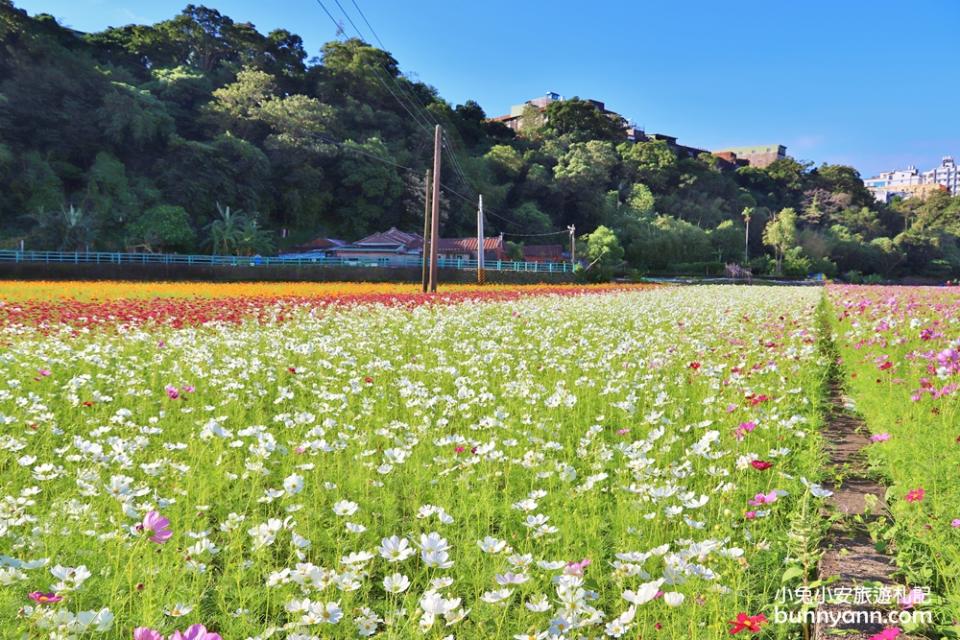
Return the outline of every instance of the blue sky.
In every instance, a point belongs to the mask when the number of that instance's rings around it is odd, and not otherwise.
[[[960,3],[955,0],[806,0],[762,0],[669,2],[486,0],[480,3],[457,0],[356,0],[383,41],[407,73],[433,85],[453,104],[475,98],[490,116],[508,112],[509,106],[549,91],[598,99],[650,131],[677,136],[680,142],[709,149],[780,142],[797,159],[852,164],[865,176],[910,164],[929,169],[944,155],[960,155],[960,120],[955,115],[960,96],[955,41],[960,18]],[[13,0],[27,11],[52,13],[68,26],[87,31],[134,22],[153,22],[179,13],[188,0]],[[313,55],[336,31],[315,0],[210,0],[206,3],[238,21],[250,21],[263,31],[283,27],[300,34]],[[362,29],[351,0],[340,0]],[[334,0],[323,0],[332,12],[339,14]]]

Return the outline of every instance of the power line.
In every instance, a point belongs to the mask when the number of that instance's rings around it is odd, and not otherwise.
[[[339,141],[326,134],[316,134],[317,138],[324,142],[369,158],[408,172],[419,174],[419,170],[413,168],[365,151],[358,147],[355,143],[351,144],[347,142]]]
[[[503,235],[517,237],[541,237],[559,235],[568,235],[570,231],[566,230],[561,231],[551,232],[544,233],[532,234],[522,234],[506,232],[503,232]]]
[[[430,131],[430,120],[421,115],[425,121],[421,121],[400,97],[387,85],[382,76],[379,68],[374,65],[372,68],[374,75],[381,84],[393,97],[414,121],[420,127],[429,133]],[[337,35],[345,35],[342,26],[334,17],[321,0],[315,0],[337,28]],[[347,18],[347,19],[363,40],[363,35],[356,26],[348,14],[344,11],[342,6],[338,0],[334,0]],[[402,93],[402,90],[394,78],[391,78],[398,90]],[[417,106],[415,101],[410,101],[416,111]],[[390,78],[384,69],[384,75]]]
[[[386,51],[386,48],[374,29],[357,3],[356,0],[352,0],[352,2],[357,11],[367,26],[382,49]]]
[[[356,32],[361,35],[361,39],[363,37],[360,31],[348,13],[344,9],[339,0],[334,0],[334,1],[340,10],[342,12]]]
[[[317,138],[324,142],[345,150],[417,175],[419,176],[421,172],[417,169],[398,163],[388,159],[365,151],[354,144],[338,140],[326,134],[316,134]],[[544,237],[565,234],[569,231],[558,231],[545,233],[531,234],[506,232],[502,234],[514,237]],[[473,205],[473,199],[463,194],[449,186],[441,182],[441,188],[450,195],[457,197]],[[524,225],[509,219],[485,206],[484,215],[488,214],[505,222],[520,227]]]
[[[416,124],[428,133],[432,133],[430,125],[435,123],[426,110],[416,99],[409,94],[397,79],[385,69],[381,69],[373,64],[372,69],[376,78],[413,120]],[[468,190],[475,192],[464,171],[454,147],[454,143],[446,131],[442,131],[442,143],[450,158],[450,162],[455,174]],[[414,169],[362,151],[356,148],[330,139],[328,142],[348,149],[366,157],[386,163],[405,171],[416,172]],[[386,47],[355,0],[350,0],[384,52]],[[360,38],[365,41],[367,39],[339,0],[333,0]],[[341,25],[334,17],[321,0],[315,0],[337,28],[337,35],[345,35]],[[525,226],[488,208],[484,212],[506,223],[519,227]],[[460,198],[472,205],[474,200],[441,183],[441,187],[450,194]],[[518,237],[522,236],[533,237],[543,235],[554,235],[566,232],[557,232],[548,234],[509,234]],[[383,78],[384,74],[398,92],[395,93]],[[402,94],[407,102],[400,98],[397,93]],[[445,118],[455,131],[456,127]]]
[[[387,77],[393,82],[394,86],[413,107],[419,116],[429,124],[436,124],[429,116],[425,109],[417,101],[391,74],[387,73]],[[354,6],[377,41],[382,50],[386,52],[386,48],[355,0],[351,0]],[[334,0],[340,10],[363,41],[366,37],[343,6],[339,0]]]
[[[341,25],[327,9],[325,5],[320,0],[316,0],[322,9],[334,24],[336,28],[336,36],[338,37],[343,34],[343,30]]]

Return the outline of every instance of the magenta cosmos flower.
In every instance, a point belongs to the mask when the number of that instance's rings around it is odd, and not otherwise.
[[[925,490],[922,488],[918,488],[909,491],[904,498],[909,502],[917,502],[922,501],[925,495]]]
[[[883,433],[875,434],[870,437],[870,441],[874,443],[884,442],[890,439],[891,435],[885,432]]]
[[[778,496],[776,490],[773,490],[768,493],[757,493],[754,498],[748,501],[748,504],[754,506],[758,506],[766,504],[770,504],[776,501]]]
[[[162,544],[169,540],[173,534],[169,527],[170,521],[155,511],[151,511],[145,515],[139,529],[150,534],[150,540],[155,543]]]
[[[170,637],[170,640],[223,640],[219,634],[207,631],[204,625],[197,624],[190,627],[182,633],[178,631],[174,632]]]
[[[63,600],[63,597],[51,592],[42,592],[36,591],[28,594],[28,597],[32,600],[40,604],[50,604],[59,602]]]
[[[167,395],[171,400],[175,400],[179,398],[179,391],[174,385],[168,385],[164,388]]]
[[[144,627],[139,627],[133,630],[133,640],[164,640],[163,636],[157,631],[153,629]]]

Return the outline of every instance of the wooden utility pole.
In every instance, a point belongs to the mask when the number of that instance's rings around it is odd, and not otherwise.
[[[422,279],[421,277],[422,290],[425,294],[428,290],[429,282],[429,273],[430,239],[431,223],[430,219],[431,209],[431,171],[427,168],[425,176],[425,205],[424,224],[422,254]]]
[[[570,239],[571,268],[575,267],[576,263],[575,246],[575,225],[569,225],[568,228]]]
[[[482,193],[479,197],[477,220],[477,282],[482,285],[485,281],[485,256],[483,218],[483,204]]]
[[[430,259],[429,288],[430,292],[437,292],[438,269],[437,258],[439,239],[440,193],[441,161],[441,144],[442,130],[440,125],[436,125],[435,133],[432,200]]]

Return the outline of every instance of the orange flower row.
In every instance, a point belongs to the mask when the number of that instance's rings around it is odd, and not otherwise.
[[[313,282],[253,282],[229,283],[195,282],[63,281],[0,281],[0,301],[43,301],[72,300],[90,302],[131,299],[176,298],[308,298],[329,298],[367,296],[414,295],[420,293],[420,285],[403,283]],[[595,291],[649,288],[654,285],[601,284],[597,285],[566,284],[531,285],[488,284],[482,286],[474,284],[443,284],[440,290],[440,294],[479,292],[500,292],[535,293],[542,288],[553,292],[590,290]]]

